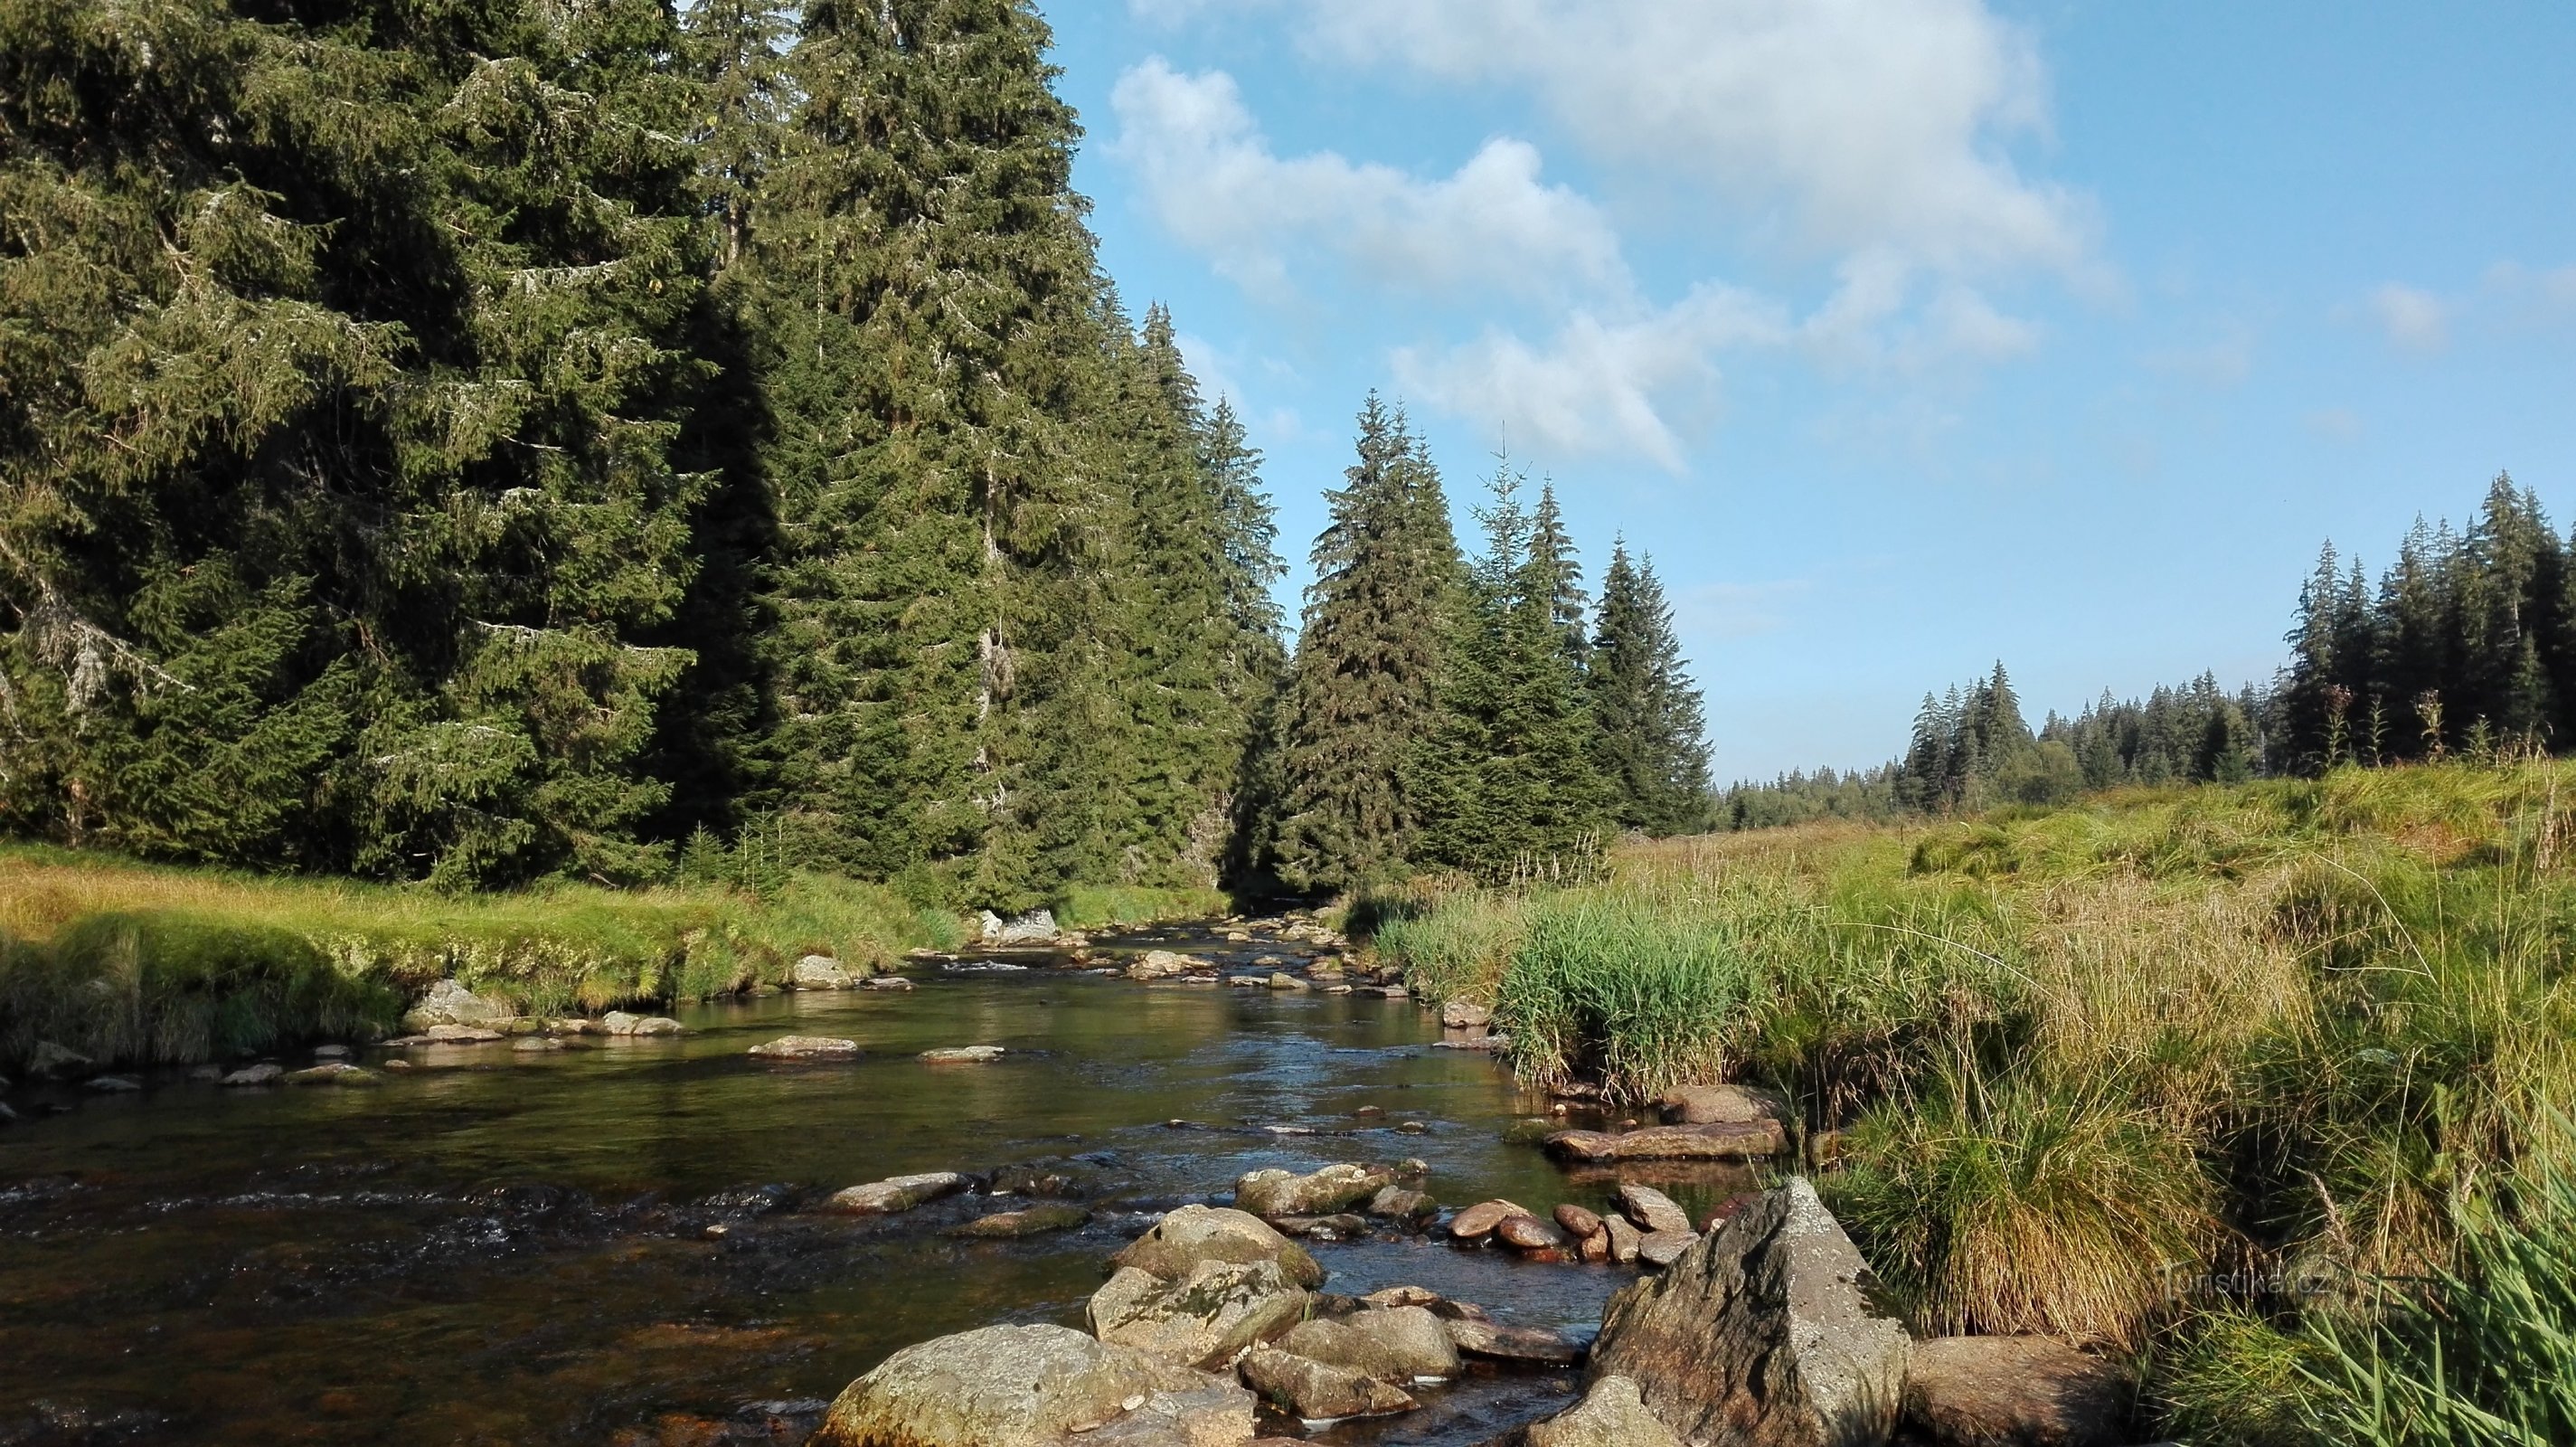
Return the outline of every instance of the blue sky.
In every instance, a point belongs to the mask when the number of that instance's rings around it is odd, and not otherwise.
[[[2536,488],[2563,526],[2576,517],[2576,6],[1819,0],[1098,0],[1050,6],[1063,84],[1089,130],[1075,176],[1130,307],[1169,302],[1201,381],[1234,397],[1267,461],[1295,586],[1368,388],[1402,399],[1429,437],[1464,514],[1497,446],[1557,484],[1595,579],[1615,533],[1652,554],[1675,602],[1722,779],[1881,761],[1899,748],[1921,694],[2007,662],[2031,715],[2214,670],[2227,685],[2270,675],[2298,585],[2326,537],[2378,567],[2415,514],[2464,516],[2499,469]]]

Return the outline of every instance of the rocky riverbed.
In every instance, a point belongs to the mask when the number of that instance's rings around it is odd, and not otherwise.
[[[671,1011],[678,1033],[607,1033],[607,1021],[418,1021],[419,1043],[226,1063],[213,1079],[129,1070],[133,1092],[90,1090],[77,1070],[7,1092],[16,1122],[0,1126],[0,1442],[778,1441],[810,1428],[846,1384],[908,1345],[993,1324],[1082,1324],[1112,1255],[1178,1205],[1229,1201],[1239,1176],[1360,1161],[1423,1166],[1400,1184],[1443,1202],[1576,1196],[1607,1210],[1611,1187],[1574,1185],[1518,1132],[1548,1127],[1548,1100],[1517,1091],[1490,1057],[1442,1049],[1439,1018],[1361,974],[1318,926],[1171,931],[900,964],[836,987]],[[1581,1335],[1625,1272],[1453,1247],[1440,1233],[1386,1218],[1348,1236],[1301,1236],[1339,1295],[1421,1284],[1513,1323]],[[1573,1372],[1469,1372],[1422,1394],[1419,1412],[1319,1431],[1334,1442],[1474,1443],[1571,1400]],[[941,1171],[971,1176],[971,1187],[883,1216],[828,1209],[848,1187]],[[853,1042],[837,1060],[763,1060],[750,1049],[791,1034]],[[368,1088],[284,1078],[325,1063],[365,1072]],[[1174,975],[1130,977],[1153,949],[1185,957]],[[981,1045],[1002,1051],[945,1063],[921,1055]],[[1675,1187],[1700,1211],[1733,1191]],[[277,1073],[229,1087],[221,1079],[265,1064]]]

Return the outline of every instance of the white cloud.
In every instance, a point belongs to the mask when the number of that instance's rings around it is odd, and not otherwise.
[[[2510,261],[2497,263],[2488,269],[2485,280],[2489,289],[2518,305],[2537,308],[2542,313],[2576,314],[2576,264],[2539,271]]]
[[[2002,143],[2047,130],[2046,77],[2027,35],[1970,0],[1445,0],[1235,0],[1292,11],[1310,51],[1331,60],[1400,67],[1457,87],[1526,91],[1596,158],[1641,174],[1737,240],[1784,242],[1797,258],[1830,266],[1833,289],[1808,317],[1713,277],[1666,305],[1643,294],[1608,215],[1581,193],[1543,179],[1540,151],[1520,138],[1494,137],[1449,175],[1418,174],[1325,151],[1277,154],[1227,73],[1182,74],[1158,56],[1126,71],[1111,95],[1119,130],[1107,150],[1131,168],[1161,225],[1248,291],[1283,303],[1299,296],[1320,262],[1362,277],[1398,304],[1426,297],[1512,304],[1472,341],[1396,348],[1391,361],[1407,394],[1442,410],[1499,424],[1563,454],[1633,454],[1678,469],[1688,419],[1712,413],[1721,356],[1732,348],[1787,347],[1830,369],[1917,378],[2028,355],[2043,341],[2038,327],[1997,307],[1997,286],[2037,271],[2091,290],[2112,285],[2094,254],[2091,209],[2083,197],[2021,175]],[[1167,21],[1221,8],[1211,0],[1129,0],[1135,13]]]
[[[2044,69],[2029,37],[1973,0],[1589,0],[1581,6],[1538,0],[1307,0],[1313,46],[1353,60],[1400,65],[1453,81],[1524,83],[1596,155],[1699,181],[1732,207],[1776,208],[1790,233],[1828,255],[1883,249],[1947,272],[2041,266],[2075,273],[2090,266],[2091,206],[2077,194],[2023,177],[1997,143],[2007,136],[2045,134],[2048,108]]]
[[[2372,291],[2365,304],[2369,315],[2381,328],[2392,345],[2406,351],[2427,355],[2441,350],[2448,344],[2450,307],[2433,293],[2395,283],[2387,283]]]
[[[1355,163],[1329,150],[1287,159],[1274,154],[1244,104],[1235,80],[1221,71],[1185,76],[1156,56],[1124,73],[1112,94],[1121,129],[1111,152],[1135,167],[1158,216],[1175,237],[1208,257],[1219,271],[1255,291],[1283,297],[1289,289],[1289,259],[1321,250],[1337,253],[1370,280],[1392,286],[1440,289],[1490,286],[1524,296],[1627,287],[1617,235],[1591,202],[1565,187],[1542,183],[1537,149],[1509,137],[1491,140],[1449,177],[1424,180],[1383,164]]]
[[[1777,305],[1732,288],[1704,284],[1672,307],[1629,320],[1608,319],[1589,309],[1577,309],[1542,348],[1498,328],[1463,346],[1430,353],[1406,347],[1393,356],[1398,382],[1405,393],[1453,413],[1479,419],[1535,440],[1543,455],[1632,454],[1678,470],[1682,447],[1664,415],[1677,392],[1707,393],[1719,381],[1713,354],[1730,347],[1781,342],[1793,330]]]

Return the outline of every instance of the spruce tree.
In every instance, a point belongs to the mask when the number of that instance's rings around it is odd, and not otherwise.
[[[1706,827],[1709,795],[1702,696],[1688,676],[1669,606],[1650,559],[1632,558],[1622,540],[1614,544],[1589,653],[1587,680],[1595,728],[1597,768],[1609,791],[1609,810],[1618,827],[1660,836]]]
[[[1406,777],[1410,752],[1436,721],[1444,641],[1460,586],[1460,565],[1437,473],[1401,418],[1372,392],[1360,414],[1356,458],[1341,487],[1326,493],[1330,520],[1311,550],[1314,580],[1309,586],[1280,729],[1276,804],[1264,829],[1272,871],[1294,889],[1344,889],[1388,880],[1403,873],[1423,815]]]
[[[810,855],[868,874],[912,878],[934,896],[1014,910],[1037,901],[1117,841],[1117,822],[1043,819],[1050,808],[1080,812],[1122,792],[1128,734],[1110,665],[1117,599],[1105,580],[1131,538],[1127,499],[1073,422],[1109,394],[1093,251],[1068,182],[1075,118],[1051,89],[1044,22],[1016,0],[821,0],[806,7],[792,70],[803,103],[761,190],[753,241],[777,435],[767,460],[782,533],[766,591],[780,700],[771,802]]]

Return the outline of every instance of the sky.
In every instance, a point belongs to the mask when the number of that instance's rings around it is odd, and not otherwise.
[[[1130,310],[1167,302],[1204,390],[1231,397],[1266,459],[1294,596],[1369,389],[1403,403],[1444,469],[1464,542],[1497,454],[1555,484],[1594,581],[1618,536],[1654,559],[1705,704],[1718,779],[1877,763],[1900,751],[1922,695],[2006,664],[2031,718],[2213,671],[2228,687],[2272,675],[2301,582],[2327,539],[2377,572],[2415,516],[2466,518],[2499,471],[2536,490],[2562,525],[2576,520],[2576,40],[2576,5],[1936,0],[1055,0],[1056,64],[1087,131],[1074,178]]]

